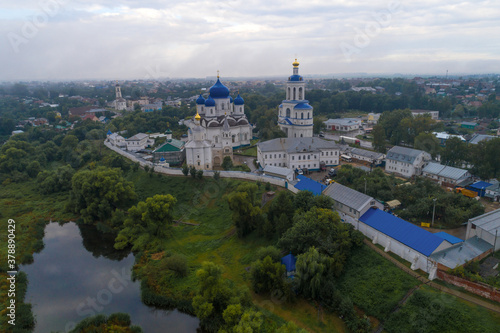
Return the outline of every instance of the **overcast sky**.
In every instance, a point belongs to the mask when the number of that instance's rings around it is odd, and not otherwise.
[[[121,79],[141,79],[169,77],[199,77],[214,76],[219,69],[222,77],[288,75],[295,56],[300,62],[301,74],[371,73],[436,74],[490,73],[500,73],[500,1],[475,1],[431,0],[409,1],[375,0],[290,0],[286,1],[240,0],[203,1],[199,0],[124,0],[120,1],[102,0],[1,0],[0,8],[0,80]]]

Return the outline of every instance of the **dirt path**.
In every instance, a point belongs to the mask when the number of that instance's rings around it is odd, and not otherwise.
[[[449,294],[460,298],[487,309],[495,312],[500,313],[500,306],[488,302],[477,297],[472,296],[459,291],[442,286],[431,281],[412,270],[391,256],[387,253],[377,247],[368,240],[364,239],[365,243],[367,245],[385,258],[389,260],[401,269],[414,277],[423,283],[428,285],[436,289]]]

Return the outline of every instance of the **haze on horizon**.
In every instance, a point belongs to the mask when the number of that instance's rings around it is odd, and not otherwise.
[[[284,76],[290,74],[292,59],[299,58],[301,74],[356,73],[378,74],[382,73],[425,74],[451,75],[464,74],[500,73],[500,46],[494,37],[500,35],[500,3],[495,1],[437,1],[424,0],[412,3],[391,0],[355,1],[342,0],[326,1],[321,0],[265,2],[261,0],[192,1],[126,0],[119,1],[96,0],[91,3],[81,0],[25,0],[21,1],[5,0],[0,5],[0,65],[0,81],[31,80],[127,79],[157,79],[167,77],[185,78],[214,76],[219,69],[222,77]]]

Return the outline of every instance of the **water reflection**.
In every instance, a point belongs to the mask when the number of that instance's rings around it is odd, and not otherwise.
[[[152,308],[143,304],[140,299],[140,282],[131,282],[130,271],[134,261],[133,255],[122,251],[116,252],[107,244],[103,244],[103,236],[89,226],[78,227],[74,222],[63,225],[52,223],[46,227],[44,240],[45,244],[44,250],[34,256],[34,264],[20,267],[28,274],[29,285],[25,302],[32,303],[37,322],[35,332],[67,331],[74,324],[91,315],[102,313],[109,314],[116,312],[125,312],[130,314],[133,324],[141,326],[145,332],[196,332],[199,323],[198,319],[174,310],[168,311]]]

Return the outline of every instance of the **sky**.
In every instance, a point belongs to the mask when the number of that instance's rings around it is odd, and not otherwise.
[[[290,74],[294,57],[300,61],[300,73],[304,75],[338,75],[344,73],[432,75],[449,75],[500,73],[500,1],[472,1],[432,0],[410,1],[376,0],[290,0],[286,1],[238,0],[205,1],[201,0],[124,0],[120,1],[100,0],[1,0],[0,8],[0,81],[37,80],[204,78],[216,75],[219,69],[221,77],[255,77],[286,76]]]

